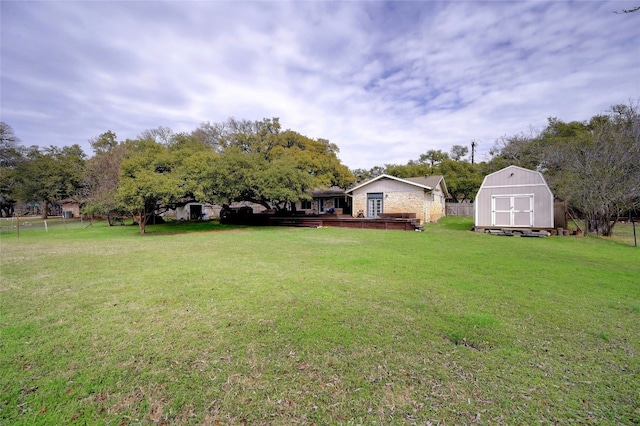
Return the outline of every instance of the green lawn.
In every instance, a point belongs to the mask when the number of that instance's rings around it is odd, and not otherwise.
[[[489,236],[468,231],[472,224],[468,218],[447,218],[421,232],[386,231],[331,228],[236,228],[213,224],[173,224],[150,226],[148,236],[137,235],[137,226],[111,227],[72,221],[37,232],[21,228],[20,236],[8,229],[1,233],[0,332],[0,425],[17,424],[212,424],[520,424],[549,423],[640,424],[640,249],[614,240],[572,237],[526,238]]]

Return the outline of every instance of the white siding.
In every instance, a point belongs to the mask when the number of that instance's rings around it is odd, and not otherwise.
[[[502,226],[509,219],[510,226],[529,228],[554,228],[553,201],[553,196],[544,179],[540,173],[515,166],[510,166],[506,168],[486,176],[475,200],[475,227],[481,227]],[[531,197],[532,212],[526,212],[519,203],[525,203],[525,197]],[[509,209],[513,208],[514,212],[507,214],[504,208],[507,200],[510,204],[514,202],[518,205],[509,206]],[[499,198],[497,209],[496,214],[496,198]],[[525,225],[528,221],[531,225]]]

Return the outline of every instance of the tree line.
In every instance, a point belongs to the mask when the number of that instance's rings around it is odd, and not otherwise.
[[[3,216],[12,216],[17,203],[38,202],[45,216],[51,203],[70,198],[83,203],[83,213],[89,215],[135,215],[143,234],[148,219],[161,207],[172,208],[193,201],[227,204],[237,201],[250,201],[278,210],[290,208],[298,201],[311,199],[311,190],[334,186],[345,188],[384,173],[402,178],[443,174],[453,202],[473,201],[485,176],[509,165],[516,165],[542,172],[556,197],[564,199],[575,215],[586,219],[591,228],[610,236],[618,216],[640,208],[640,115],[636,104],[620,104],[586,121],[565,122],[557,118],[549,118],[546,127],[540,131],[504,136],[496,141],[485,161],[475,162],[472,154],[477,142],[471,142],[471,162],[467,145],[453,145],[449,152],[432,149],[405,164],[387,164],[369,169],[349,170],[338,158],[339,147],[325,139],[312,139],[292,130],[282,130],[278,117],[256,121],[231,119],[220,123],[205,122],[190,133],[176,133],[165,127],[143,131],[136,139],[118,140],[115,133],[108,131],[90,140],[93,156],[88,157],[77,144],[67,147],[23,147],[8,124],[0,123],[0,210]]]
[[[353,174],[337,157],[338,147],[324,139],[313,139],[291,130],[283,130],[277,118],[252,121],[231,119],[221,123],[204,123],[190,133],[174,133],[171,129],[162,127],[145,131],[136,138],[119,141],[115,133],[108,131],[90,140],[94,155],[89,159],[78,145],[61,148],[22,147],[9,125],[2,123],[0,193],[3,215],[11,216],[17,202],[38,202],[45,217],[50,203],[67,198],[83,201],[83,213],[90,215],[132,215],[136,217],[141,233],[145,232],[146,223],[159,207],[172,208],[193,201],[229,204],[235,201],[249,201],[280,210],[300,200],[311,199],[311,189],[335,186],[346,188],[353,182]]]

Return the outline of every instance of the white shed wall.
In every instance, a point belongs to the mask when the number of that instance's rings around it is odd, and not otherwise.
[[[533,221],[532,228],[554,228],[553,196],[542,175],[537,172],[514,166],[510,166],[506,168],[486,176],[476,197],[475,203],[475,227],[488,227],[495,226],[492,222],[492,197],[510,195],[533,195]]]

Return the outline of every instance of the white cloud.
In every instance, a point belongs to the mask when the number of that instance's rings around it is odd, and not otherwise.
[[[448,151],[452,145],[478,141],[485,153],[499,136],[528,131],[530,126],[541,127],[550,115],[566,120],[587,119],[615,103],[640,98],[640,32],[636,17],[611,13],[631,5],[625,2],[253,2],[92,2],[77,3],[53,2],[2,2],[2,118],[26,144],[61,145],[80,143],[88,150],[87,140],[109,129],[121,138],[134,137],[145,129],[166,126],[176,131],[190,131],[203,121],[223,121],[230,116],[254,120],[277,116],[283,125],[313,138],[326,138],[339,145],[342,160],[351,168],[406,162],[433,148]]]

